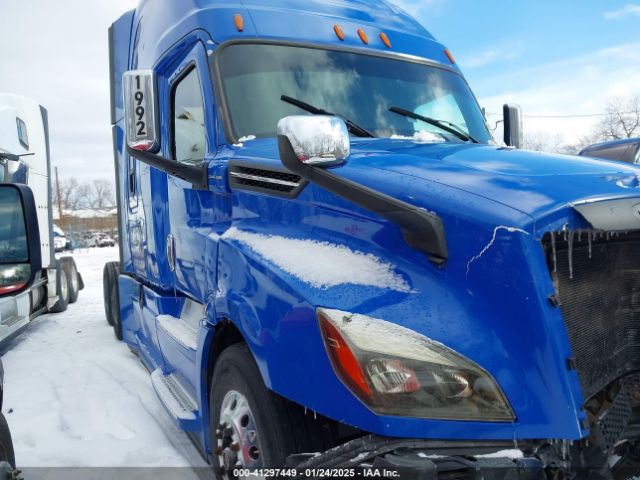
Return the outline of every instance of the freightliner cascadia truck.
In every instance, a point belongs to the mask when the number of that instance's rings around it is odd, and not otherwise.
[[[142,0],[136,9],[124,14],[110,29],[113,140],[118,183],[120,260],[104,266],[106,313],[117,334],[142,360],[167,411],[209,459],[218,478],[250,478],[250,474],[319,477],[394,472],[409,478],[630,478],[640,470],[640,336],[640,169],[597,159],[537,154],[516,149],[521,133],[518,108],[505,106],[505,143],[494,140],[476,100],[449,50],[404,11],[383,0],[227,0]]]
[[[39,240],[35,242],[38,252],[22,249],[32,244],[26,242],[19,213],[22,209],[9,208],[2,202],[3,209],[0,215],[0,319],[0,347],[4,347],[10,340],[23,331],[34,318],[43,313],[65,311],[69,303],[75,302],[83,285],[81,276],[72,257],[56,258],[53,238],[52,205],[51,198],[48,111],[33,100],[13,94],[0,93],[0,185],[11,199],[16,191],[11,185],[24,185],[20,191],[28,190],[35,201],[35,210],[29,211],[27,203],[23,203],[28,220],[35,222]],[[14,256],[24,254],[37,255],[41,260],[36,272],[28,263],[16,262]]]

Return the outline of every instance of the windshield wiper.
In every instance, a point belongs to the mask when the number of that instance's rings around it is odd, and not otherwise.
[[[299,100],[282,94],[281,100],[308,112],[315,115],[324,115],[337,116],[346,122],[346,124],[350,133],[359,137],[376,137],[372,133],[348,119],[342,116],[334,114]]]
[[[455,124],[447,121],[430,118],[396,106],[393,106],[388,109],[393,113],[427,123],[443,130],[466,142],[470,141],[474,143],[480,143],[461,128]]]

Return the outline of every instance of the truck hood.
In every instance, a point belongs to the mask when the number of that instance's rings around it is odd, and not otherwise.
[[[376,140],[354,141],[348,168],[374,168],[435,182],[480,196],[505,205],[537,219],[572,202],[589,198],[610,198],[640,196],[640,168],[623,163],[575,156],[543,154],[494,146],[461,144],[421,144],[405,140],[377,139]]]

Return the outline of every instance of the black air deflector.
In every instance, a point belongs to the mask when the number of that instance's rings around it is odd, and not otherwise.
[[[542,240],[548,260],[549,269],[559,296],[560,305],[570,342],[580,383],[586,400],[623,376],[640,370],[640,232],[618,233],[590,232],[566,232],[547,233]]]
[[[296,198],[308,183],[308,181],[297,175],[283,168],[268,168],[248,162],[233,160],[229,162],[229,184],[232,189],[237,189],[246,190],[289,198]]]
[[[411,247],[427,254],[430,261],[439,266],[443,266],[448,258],[448,248],[444,226],[442,220],[438,215],[400,200],[338,175],[327,169],[307,165],[298,160],[290,141],[286,136],[278,135],[278,144],[282,162],[290,171],[347,200],[384,218],[400,227],[405,241]]]

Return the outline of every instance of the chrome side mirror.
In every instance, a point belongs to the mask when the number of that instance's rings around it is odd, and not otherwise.
[[[520,149],[524,144],[522,118],[522,114],[520,106],[512,104],[505,104],[503,107],[504,131],[504,141],[506,145]]]
[[[140,151],[154,153],[158,151],[160,146],[159,123],[159,115],[157,104],[155,75],[152,70],[136,70],[125,72],[123,76],[123,90],[125,114],[125,127],[127,144],[130,148]]]
[[[317,167],[326,167],[338,165],[344,163],[350,155],[350,140],[347,126],[342,119],[334,116],[316,115],[305,115],[303,116],[291,116],[283,118],[278,122],[277,131],[279,139],[287,138],[298,161],[305,165]],[[281,147],[280,153],[283,161],[288,152],[283,152]]]

